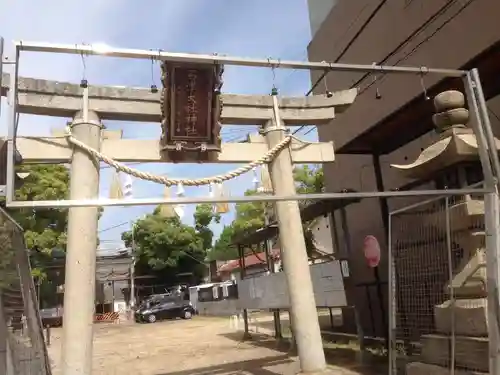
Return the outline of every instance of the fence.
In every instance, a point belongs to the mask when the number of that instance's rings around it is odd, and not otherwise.
[[[30,266],[28,253],[25,247],[22,229],[0,208],[0,374],[15,375],[51,375],[50,365],[44,339],[38,307],[36,294]]]
[[[358,299],[359,303],[356,305],[359,315],[361,325],[362,324],[364,335],[370,338],[383,340],[387,339],[388,315],[387,306],[387,282],[383,281],[371,281],[373,282],[356,283],[350,289],[345,292],[362,296]],[[335,329],[348,333],[357,334],[356,328],[354,308],[345,308],[342,313],[345,327]]]
[[[484,210],[484,198],[467,195],[431,200],[393,212],[390,216],[390,233],[391,245],[389,253],[390,260],[391,330],[390,348],[392,373],[414,373],[418,370],[436,374],[438,365],[445,373],[463,370],[488,373],[488,332],[487,327]]]

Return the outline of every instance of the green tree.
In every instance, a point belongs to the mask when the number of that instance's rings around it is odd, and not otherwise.
[[[210,252],[208,252],[208,260],[211,261],[218,260],[225,261],[235,259],[238,257],[238,251],[236,247],[233,243],[234,225],[228,225],[223,228],[219,237]]]
[[[136,270],[138,275],[152,275],[162,280],[163,283],[177,283],[179,274],[192,274],[197,282],[201,280],[206,268],[204,260],[206,254],[203,244],[203,240],[193,227],[183,224],[177,217],[167,218],[161,216],[158,207],[154,212],[135,222],[133,229],[122,234],[122,238],[127,246],[135,245],[134,249],[137,261]]]
[[[194,214],[194,219],[195,227],[197,234],[201,237],[204,249],[207,250],[212,248],[213,238],[213,232],[210,228],[211,223],[220,223],[221,218],[220,214],[214,211],[212,204],[206,203],[197,205]]]
[[[243,202],[235,204],[235,218],[232,223],[233,231],[233,240],[240,237],[250,234],[263,227],[265,223],[265,212],[272,206],[266,202]],[[244,194],[248,196],[259,194],[254,190],[247,190]]]
[[[46,266],[51,260],[52,250],[57,249],[65,250],[67,241],[67,229],[68,209],[41,209],[23,208],[11,210],[12,217],[24,228],[26,246],[30,251],[33,275],[42,280],[47,278]],[[21,187],[15,191],[16,200],[60,200],[67,199],[69,194],[69,170],[63,165],[25,165],[18,168],[19,172],[29,173]]]
[[[325,188],[323,168],[319,167],[311,167],[306,165],[299,167],[295,167],[293,172],[296,185],[296,190],[298,194],[317,193],[324,192]],[[312,202],[305,200],[303,201],[299,201],[300,206],[302,207]]]
[[[245,202],[236,204],[235,217],[232,223],[221,234],[214,246],[214,252],[210,255],[211,259],[224,260],[237,258],[237,251],[229,245],[237,239],[254,232],[264,226],[265,222],[265,212],[272,213],[272,204],[264,202]],[[324,179],[322,167],[311,167],[306,165],[294,168],[294,178],[298,194],[324,192]],[[304,231],[306,246],[310,251],[313,247],[313,236],[308,224],[304,224]],[[244,195],[254,195],[258,193],[254,190],[247,190]],[[308,203],[307,201],[300,201],[301,207]],[[275,219],[271,214],[270,221]]]
[[[2,215],[0,218],[0,289],[8,287],[15,283],[17,279],[17,271],[15,257],[15,247],[13,235],[17,230],[12,222]]]

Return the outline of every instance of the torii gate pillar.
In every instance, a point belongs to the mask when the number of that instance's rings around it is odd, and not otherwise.
[[[92,373],[93,324],[95,305],[95,279],[98,223],[99,207],[73,207],[69,209],[68,222],[68,234],[65,275],[64,297],[62,361],[62,374],[67,375],[86,375]],[[99,192],[99,162],[82,149],[74,148],[70,176],[70,199],[97,199]],[[81,112],[77,112],[71,125],[74,137],[98,151],[100,147],[102,126],[97,114],[84,108]]]
[[[275,202],[278,220],[283,268],[286,277],[290,299],[290,318],[294,337],[296,341],[301,370],[304,373],[316,373],[323,372],[326,368],[326,364],[317,312],[313,286],[311,278],[307,253],[298,201]],[[273,188],[275,195],[295,195],[296,192],[290,148],[287,147],[278,154],[270,164],[270,174]],[[272,95],[275,103],[275,118],[265,124],[264,131],[270,149],[285,139],[287,129],[280,119],[276,95]]]

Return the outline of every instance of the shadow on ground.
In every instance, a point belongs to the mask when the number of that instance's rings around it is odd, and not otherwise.
[[[221,374],[228,375],[232,374],[237,375],[275,375],[279,374],[290,375],[297,373],[297,367],[293,366],[295,362],[287,355],[282,355],[280,356],[274,356],[251,360],[212,366],[194,369],[179,371],[162,373],[156,375],[217,375]],[[280,370],[281,366],[286,368],[285,373]]]
[[[325,354],[328,364],[337,367],[347,370],[349,372],[364,375],[385,375],[388,371],[388,358],[384,355],[375,354],[371,351],[366,351],[361,362],[360,357],[360,353],[358,348],[354,347],[350,347],[344,343],[338,342],[325,342],[324,347]],[[296,352],[291,345],[289,340],[284,339],[279,341],[268,335],[262,334],[257,334],[253,333],[250,340],[246,341],[249,345],[264,347],[285,353],[289,358],[297,355]],[[235,341],[243,341],[243,335],[240,331],[221,335]]]

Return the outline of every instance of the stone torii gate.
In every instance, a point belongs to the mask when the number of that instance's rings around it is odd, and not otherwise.
[[[498,251],[498,194],[496,190],[500,167],[486,108],[486,104],[477,70],[430,69],[425,67],[414,67],[348,64],[328,62],[301,62],[233,57],[218,55],[204,55],[112,48],[101,45],[66,45],[26,42],[15,42],[15,58],[6,62],[13,65],[11,82],[2,88],[2,95],[8,91],[11,107],[7,139],[7,183],[5,187],[6,207],[69,207],[69,214],[64,322],[63,371],[65,375],[90,375],[92,360],[92,326],[95,273],[98,206],[150,204],[165,204],[265,200],[275,202],[284,253],[283,261],[290,295],[292,319],[302,373],[321,373],[326,367],[318,321],[312,317],[317,315],[292,173],[292,163],[322,163],[335,161],[332,143],[305,144],[286,134],[286,125],[327,124],[336,114],[352,104],[357,94],[356,90],[342,91],[329,95],[306,98],[279,98],[276,91],[272,96],[241,96],[220,94],[222,64],[257,67],[320,70],[324,72],[322,79],[329,71],[352,71],[368,73],[393,73],[418,75],[431,74],[462,79],[474,113],[480,158],[487,185],[486,189],[448,189],[445,195],[472,193],[484,193],[491,204],[485,204],[485,224],[491,235],[487,237],[490,271],[492,308],[497,302],[498,273],[495,267]],[[185,180],[195,186],[214,181],[226,180],[249,170],[254,165],[269,164],[275,196],[222,199],[160,199],[98,200],[99,160],[142,178],[169,186],[179,181],[128,169],[119,161],[249,163],[244,167],[213,179]],[[125,58],[158,60],[162,62],[164,86],[169,90],[157,95],[156,90],[104,87],[89,87],[84,79],[79,86],[61,83],[18,78],[19,56],[23,51],[87,55],[103,55]],[[14,160],[18,160],[18,152],[26,162],[71,163],[71,199],[66,201],[50,201],[24,202],[14,200]],[[16,136],[18,113],[73,117],[70,132],[61,137],[37,138]],[[121,132],[103,131],[101,121],[107,119],[135,121],[162,122],[162,140],[144,141],[121,139]],[[255,137],[247,144],[221,144],[219,134],[220,124],[261,125],[263,137]],[[363,192],[349,197],[378,197],[421,195],[444,195],[443,190],[412,192]],[[304,198],[346,198],[347,194],[326,193],[322,194],[305,194]],[[490,357],[490,367],[495,374],[500,373],[497,349]],[[499,337],[497,324],[491,324],[492,348],[498,348]],[[0,38],[0,74],[2,70],[2,38]],[[192,111],[198,105],[201,112]],[[179,118],[176,108],[182,112]]]
[[[100,120],[116,120],[160,123],[162,116],[160,108],[161,93],[155,93],[148,88],[131,88],[100,86],[82,87],[76,84],[18,77],[17,93],[18,113],[73,118],[72,135],[76,140],[118,162],[171,162],[169,155],[162,151],[159,140],[121,139],[121,131],[104,131]],[[220,94],[221,107],[220,124],[261,126],[263,135],[251,136],[248,143],[222,143],[220,153],[211,153],[208,163],[250,163],[285,141],[288,125],[324,125],[352,104],[357,94],[355,89],[308,97],[290,97]],[[69,214],[65,292],[63,363],[63,374],[90,374],[92,358],[92,329],[98,216],[96,207],[70,207]],[[308,262],[297,201],[276,203],[282,245],[284,249],[283,260],[290,294],[292,319],[302,371],[309,372],[323,371],[326,366]],[[99,168],[93,155],[73,145],[61,130],[59,135],[56,131],[52,137],[16,137],[16,147],[25,163],[71,163],[71,200],[97,199],[99,189]],[[330,163],[334,161],[333,142],[312,143],[291,139],[269,163],[274,193],[284,196],[296,195],[292,171],[293,164],[318,163]],[[12,88],[10,76],[3,74],[1,93],[5,96]]]

